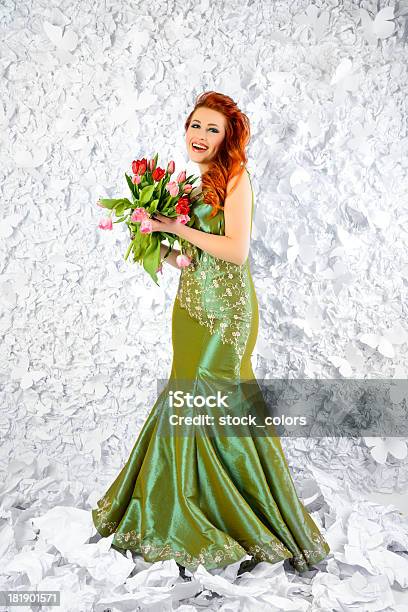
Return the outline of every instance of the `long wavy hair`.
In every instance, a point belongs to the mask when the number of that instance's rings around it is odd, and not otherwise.
[[[212,211],[208,218],[215,216],[219,210],[223,210],[223,204],[227,194],[227,185],[229,180],[235,176],[238,178],[228,195],[234,190],[240,176],[245,169],[247,161],[246,148],[251,136],[249,118],[238,107],[231,97],[214,91],[207,91],[198,96],[193,109],[187,118],[185,124],[185,132],[189,127],[192,117],[197,108],[204,107],[215,110],[223,114],[226,119],[226,131],[225,136],[215,156],[211,161],[209,169],[201,176],[202,191],[204,202],[212,206]]]

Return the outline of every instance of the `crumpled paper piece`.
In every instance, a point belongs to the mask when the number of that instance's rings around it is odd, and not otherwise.
[[[359,572],[355,572],[351,577],[342,580],[337,576],[332,574],[320,573],[315,577],[312,586],[312,591],[314,598],[314,604],[322,609],[328,610],[347,609],[345,610],[359,609],[369,612],[377,612],[393,606],[394,600],[389,583],[385,576],[366,576]]]
[[[200,581],[204,588],[228,598],[228,609],[240,611],[261,610],[275,612],[290,610],[305,611],[309,609],[309,604],[304,598],[296,596],[294,587],[289,583],[283,567],[283,561],[273,565],[263,562],[259,563],[250,573],[246,572],[237,580],[232,583],[221,575],[211,575],[201,564],[193,574],[194,578]]]

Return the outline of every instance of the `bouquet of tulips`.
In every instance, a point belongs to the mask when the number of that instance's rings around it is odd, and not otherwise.
[[[169,243],[168,249],[163,259],[166,259],[172,250],[177,236],[168,232],[152,231],[151,217],[156,211],[169,217],[176,217],[178,222],[192,226],[193,218],[189,216],[190,210],[190,195],[193,188],[193,183],[199,178],[192,176],[186,177],[186,171],[180,172],[176,180],[169,181],[175,170],[174,160],[169,162],[166,170],[157,166],[158,154],[148,161],[144,159],[132,161],[133,178],[125,173],[126,180],[131,192],[131,198],[109,199],[100,198],[97,205],[110,211],[107,217],[100,219],[99,224],[99,229],[112,230],[114,223],[125,222],[130,230],[131,240],[125,255],[126,261],[131,251],[135,262],[140,262],[158,285],[157,272],[161,270],[161,259],[160,246],[162,240],[167,239]],[[187,257],[183,252],[183,241],[179,239],[181,253],[179,267],[184,267],[190,263]],[[117,220],[112,222],[112,214],[116,215]]]

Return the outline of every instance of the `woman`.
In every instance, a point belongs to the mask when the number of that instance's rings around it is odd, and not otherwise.
[[[195,219],[193,228],[157,213],[152,230],[173,232],[192,263],[182,269],[172,316],[173,361],[168,385],[159,396],[145,423],[126,464],[92,513],[95,526],[101,535],[106,537],[114,533],[113,546],[141,553],[148,562],[174,558],[179,565],[195,570],[200,562],[208,569],[225,566],[241,559],[248,553],[256,561],[277,562],[287,558],[296,570],[304,571],[327,556],[329,548],[312,519],[298,498],[278,436],[268,436],[207,434],[200,426],[185,428],[184,435],[163,435],[168,430],[169,389],[186,384],[207,395],[226,384],[235,390],[235,409],[251,407],[251,394],[246,396],[240,380],[255,380],[251,364],[251,356],[258,334],[258,304],[249,267],[248,256],[253,210],[253,194],[249,174],[245,169],[246,156],[245,149],[250,137],[249,121],[229,96],[207,91],[199,97],[185,124],[188,156],[201,168],[202,189],[193,200],[191,211]],[[176,267],[180,251],[173,251],[164,261]],[[161,245],[162,258],[168,249]],[[186,414],[189,409],[183,408],[178,414]]]

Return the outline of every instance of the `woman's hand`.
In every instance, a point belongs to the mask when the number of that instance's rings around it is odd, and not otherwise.
[[[158,231],[170,233],[178,235],[179,230],[181,224],[174,218],[170,218],[157,212],[154,212],[151,220],[152,222],[152,231]]]

